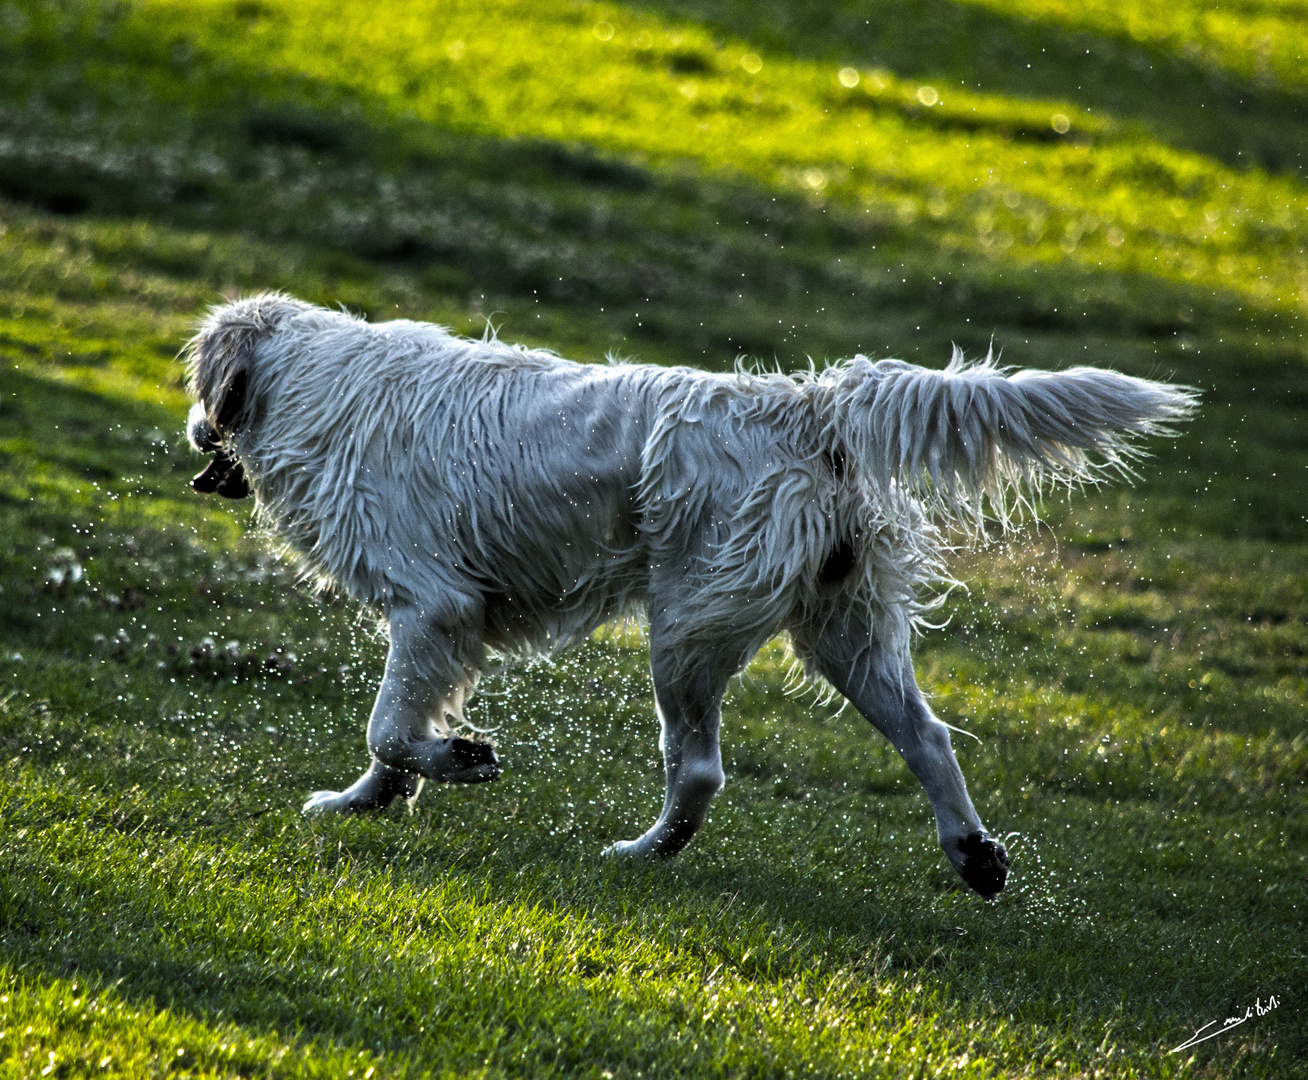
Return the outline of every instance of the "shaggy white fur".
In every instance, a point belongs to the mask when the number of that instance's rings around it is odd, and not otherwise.
[[[498,775],[491,747],[451,735],[491,649],[512,653],[553,650],[638,607],[646,611],[668,786],[663,814],[642,838],[610,849],[618,853],[673,855],[691,838],[723,780],[717,734],[720,702],[728,681],[773,634],[786,630],[810,674],[826,678],[892,740],[926,789],[936,811],[940,843],[961,875],[986,896],[1002,889],[1008,860],[975,815],[943,725],[931,713],[913,680],[909,644],[939,578],[941,538],[931,520],[976,531],[987,512],[1004,522],[1045,483],[1089,481],[1129,465],[1135,436],[1165,433],[1194,409],[1190,391],[1094,368],[1009,374],[987,361],[968,367],[957,352],[944,372],[862,357],[794,377],[619,364],[583,365],[493,339],[465,340],[434,326],[404,321],[375,325],[274,293],[215,308],[188,347],[195,406],[189,427],[194,446],[217,453],[196,487],[236,495],[252,488],[262,522],[297,553],[309,573],[354,595],[388,622],[391,640],[385,676],[368,726],[371,768],[347,791],[314,793],[308,810],[367,810],[417,793],[424,778],[471,783]]]

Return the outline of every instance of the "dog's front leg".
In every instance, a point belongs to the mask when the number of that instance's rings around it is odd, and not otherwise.
[[[384,809],[398,796],[413,802],[421,791],[424,781],[421,776],[391,768],[374,759],[363,775],[350,787],[341,792],[323,790],[312,792],[303,807],[304,813],[360,813]]]
[[[616,842],[605,854],[635,857],[672,857],[685,846],[703,822],[713,799],[724,783],[719,738],[721,700],[734,668],[728,664],[715,664],[700,658],[685,662],[671,651],[660,648],[654,631],[651,635],[651,661],[657,707],[661,723],[660,744],[665,762],[666,790],[662,813],[654,825],[637,840]]]
[[[893,655],[874,639],[870,622],[852,618],[831,620],[816,634],[796,633],[796,645],[818,669],[893,745],[922,784],[936,814],[939,843],[955,869],[970,886],[989,900],[1003,889],[1008,872],[1008,857],[1004,846],[990,837],[975,811],[951,746],[948,728],[932,713],[918,688],[908,654]]]
[[[314,792],[304,806],[305,812],[357,812],[382,809],[397,795],[412,799],[420,792],[423,779],[457,783],[476,783],[495,779],[500,771],[497,757],[489,744],[449,735],[449,719],[458,719],[475,677],[452,635],[432,626],[420,613],[407,608],[393,611],[390,620],[390,643],[383,680],[369,720],[367,738],[373,762],[356,784],[341,792]]]

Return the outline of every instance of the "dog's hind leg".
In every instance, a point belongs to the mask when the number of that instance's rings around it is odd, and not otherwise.
[[[1004,888],[1009,860],[1004,846],[990,837],[975,811],[951,746],[948,728],[933,714],[916,683],[908,652],[892,653],[874,638],[871,625],[864,619],[850,616],[833,618],[815,632],[795,631],[795,644],[802,657],[839,690],[894,746],[923,786],[936,815],[939,843],[955,869],[972,888],[989,899]]]
[[[736,663],[706,654],[690,657],[660,646],[657,628],[651,628],[651,665],[661,730],[660,744],[665,761],[666,791],[662,813],[654,825],[638,839],[614,843],[605,854],[642,857],[672,857],[687,844],[706,817],[711,801],[725,782],[719,743],[720,705],[729,680],[736,670]]]
[[[466,626],[457,633],[445,630],[411,607],[397,607],[390,615],[390,642],[384,675],[368,725],[368,747],[374,761],[356,784],[341,792],[315,792],[304,806],[306,812],[355,812],[382,809],[397,795],[415,799],[425,779],[458,783],[476,783],[495,779],[500,774],[498,760],[491,745],[450,735],[449,720],[459,720],[463,704],[475,684],[477,670],[468,663],[481,657],[480,636]]]

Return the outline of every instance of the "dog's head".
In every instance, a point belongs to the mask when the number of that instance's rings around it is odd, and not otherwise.
[[[310,306],[277,292],[239,300],[214,308],[184,350],[192,395],[197,399],[188,416],[187,438],[197,451],[214,455],[209,465],[190,482],[193,489],[203,493],[215,493],[230,498],[243,498],[252,492],[236,450],[239,435],[256,420],[251,385],[257,346],[286,320]]]

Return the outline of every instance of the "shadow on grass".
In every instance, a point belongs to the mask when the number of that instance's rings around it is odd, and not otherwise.
[[[1167,143],[1200,152],[1239,168],[1255,167],[1300,176],[1308,176],[1308,90],[1244,79],[1217,66],[1125,39],[1104,38],[948,0],[914,0],[908,3],[871,0],[839,4],[813,0],[652,0],[631,5],[675,19],[690,19],[713,26],[776,53],[831,60],[834,65],[883,66],[904,77],[938,82],[942,91],[957,85],[996,94],[1074,101],[1095,111],[1145,123]]]

